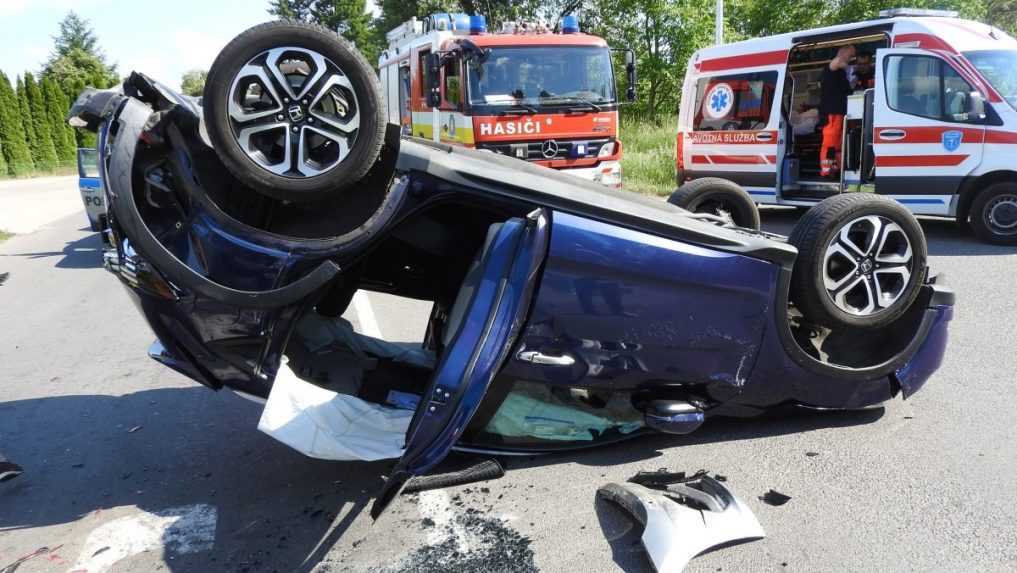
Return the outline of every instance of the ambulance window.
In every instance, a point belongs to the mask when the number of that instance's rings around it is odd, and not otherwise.
[[[454,107],[458,107],[461,101],[461,85],[459,69],[459,62],[456,58],[445,63],[443,70],[444,80],[443,94],[445,103],[450,106]]]
[[[887,57],[885,65],[885,86],[887,102],[891,109],[902,113],[948,122],[976,123],[981,122],[981,117],[970,114],[974,88],[952,67],[937,57],[913,55],[897,55]]]
[[[748,130],[764,130],[769,123],[774,103],[774,97],[778,76],[776,71],[761,72],[703,78],[698,81],[695,115],[693,125],[694,131]]]

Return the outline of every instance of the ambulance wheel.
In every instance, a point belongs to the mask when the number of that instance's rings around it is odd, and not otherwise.
[[[970,214],[971,227],[976,236],[983,241],[994,244],[1003,245],[1017,245],[1017,183],[1001,182],[990,186],[980,192],[975,198],[971,205]]]
[[[694,180],[683,185],[671,194],[668,201],[677,206],[695,213],[707,213],[720,216],[737,226],[756,230],[760,229],[760,219],[758,210],[751,196],[737,184],[725,179],[708,177]]]
[[[376,162],[383,144],[385,124],[379,80],[365,58],[343,38],[319,25],[290,21],[276,21],[255,26],[235,37],[220,53],[210,68],[203,94],[203,111],[208,134],[221,161],[234,176],[257,192],[283,201],[306,201],[334,197],[360,180]]]
[[[926,276],[927,252],[925,236],[915,217],[899,203],[886,197],[863,193],[847,193],[826,199],[813,207],[795,226],[788,241],[799,251],[792,275],[789,296],[806,321],[834,329],[877,329],[893,323],[912,305]]]

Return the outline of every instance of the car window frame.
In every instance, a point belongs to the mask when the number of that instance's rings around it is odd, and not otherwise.
[[[977,88],[970,83],[951,63],[940,57],[932,54],[924,54],[904,53],[902,54],[888,54],[883,61],[883,90],[887,108],[901,114],[946,123],[966,125],[985,125],[988,120],[984,117],[974,116],[964,120],[957,119],[947,114],[947,105],[945,75],[944,71],[948,67],[961,80],[967,85],[969,93],[980,92]],[[939,116],[934,116],[910,112],[893,105],[890,91],[891,83],[887,81],[890,63],[895,58],[925,58],[938,62]],[[900,76],[898,72],[897,76],[899,81]]]

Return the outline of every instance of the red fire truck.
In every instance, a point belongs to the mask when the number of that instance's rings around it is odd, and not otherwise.
[[[440,142],[469,146],[533,162],[610,186],[621,186],[621,144],[618,138],[618,104],[611,50],[602,38],[580,33],[576,16],[565,16],[557,33],[542,24],[506,23],[498,33],[487,33],[485,17],[460,14],[434,14],[422,20],[411,19],[387,34],[389,46],[379,58],[379,69],[389,120],[402,125],[403,133]],[[634,99],[635,66],[632,52],[625,49],[628,100]]]

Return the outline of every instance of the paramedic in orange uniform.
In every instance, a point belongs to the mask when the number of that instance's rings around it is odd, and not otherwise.
[[[819,109],[820,123],[823,127],[822,134],[822,145],[820,155],[821,177],[831,177],[839,174],[844,121],[847,110],[847,99],[853,90],[847,75],[847,67],[856,54],[855,46],[842,46],[823,72],[821,80],[821,97]]]

